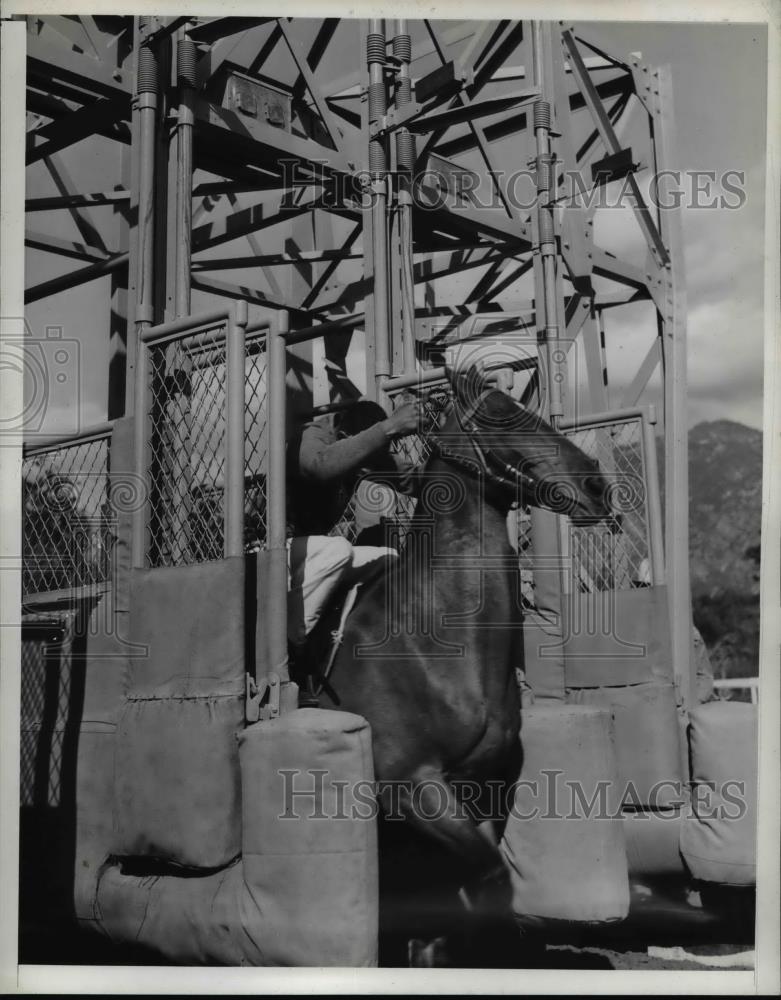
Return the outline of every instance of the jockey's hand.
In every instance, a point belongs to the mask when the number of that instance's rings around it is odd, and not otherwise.
[[[383,422],[383,426],[390,437],[397,438],[406,436],[418,432],[420,423],[421,409],[421,402],[416,401],[406,403],[395,409],[391,416]]]

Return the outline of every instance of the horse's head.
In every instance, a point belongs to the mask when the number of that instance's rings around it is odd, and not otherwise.
[[[569,515],[575,524],[591,524],[606,520],[615,531],[620,523],[610,505],[610,489],[597,462],[586,455],[571,441],[539,417],[516,402],[507,394],[490,385],[478,369],[473,367],[464,373],[447,370],[454,392],[454,407],[436,439],[436,450],[445,460],[480,472],[508,504],[516,500]]]

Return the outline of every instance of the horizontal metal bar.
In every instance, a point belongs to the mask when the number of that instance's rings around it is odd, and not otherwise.
[[[223,322],[227,322],[231,316],[231,308],[223,307],[195,316],[183,317],[157,326],[144,329],[140,334],[140,338],[143,343],[158,342],[164,339],[170,339],[196,333],[206,327],[215,326]]]
[[[54,591],[25,594],[22,597],[22,613],[33,607],[44,607],[52,605],[63,608],[74,605],[77,601],[95,597],[109,592],[111,588],[110,582],[105,582],[83,585],[76,587]],[[22,624],[24,628],[24,620]]]
[[[718,688],[733,689],[738,689],[755,687],[759,686],[759,677],[747,677],[745,678],[714,678],[713,683],[714,687]]]
[[[651,405],[624,408],[572,418],[562,418],[559,423],[559,430],[579,430],[591,427],[632,420],[645,419],[650,423],[656,423],[655,407]]]
[[[228,17],[220,17],[197,25],[188,29],[188,35],[193,41],[211,44],[224,37],[247,31],[253,28],[275,20],[277,18],[263,17],[243,17],[232,16]]]
[[[122,253],[108,259],[68,273],[38,284],[25,290],[24,297],[25,304],[28,304],[88,282],[117,270],[128,265],[129,253]]]
[[[84,103],[83,95],[94,95],[111,98],[131,94],[133,85],[133,72],[128,69],[115,67],[111,68],[87,55],[51,41],[45,41],[42,37],[27,33],[28,82],[39,83],[46,92],[58,95],[62,89],[68,93],[81,92],[80,101]]]
[[[379,134],[393,131],[406,124],[410,131],[417,133],[451,127],[458,124],[473,122],[482,117],[487,117],[522,106],[535,100],[539,95],[539,91],[535,88],[517,94],[466,103],[446,110],[431,111],[427,115],[420,106],[416,106],[416,113],[410,114],[405,107],[403,113],[396,115],[390,113],[380,127],[373,127],[373,131]]]
[[[385,381],[382,386],[382,391],[390,395],[419,386],[431,386],[448,383],[449,379],[444,366],[440,366],[427,371],[394,377]],[[518,366],[504,362],[485,370],[485,380],[493,385],[498,381],[499,370],[510,368],[515,370]]]
[[[271,322],[266,319],[247,324],[246,333],[248,335],[258,333],[267,333],[271,328]]]
[[[385,380],[382,384],[382,391],[391,394],[410,387],[444,381],[447,379],[446,370],[444,366],[439,366],[428,370],[394,377]]]
[[[23,445],[23,456],[27,457],[53,450],[59,450],[66,447],[80,445],[91,441],[110,437],[114,426],[113,420],[91,426],[75,434],[43,438],[33,443]]]
[[[326,334],[343,333],[349,332],[365,322],[365,314],[361,313],[340,319],[324,322],[315,326],[293,330],[283,333],[286,344],[295,344],[316,339]]]
[[[249,304],[255,304],[265,308],[272,308],[276,309],[287,308],[292,313],[298,314],[301,310],[285,301],[280,297],[275,299],[256,288],[219,281],[215,279],[204,279],[201,273],[194,273],[192,277],[192,287],[202,291],[239,301],[245,301]]]
[[[193,262],[192,269],[196,272],[236,269],[250,267],[264,267],[288,265],[299,265],[306,263],[337,260],[363,259],[363,251],[346,251],[336,250],[302,251],[296,254],[284,253],[206,259]]]
[[[62,196],[55,196],[27,199],[25,203],[25,211],[30,212],[47,211],[83,207],[109,205],[120,203],[130,203],[130,191],[108,191],[83,194],[77,194]]]
[[[283,176],[279,173],[272,173],[264,174],[258,171],[257,182],[230,180],[207,182],[202,182],[194,186],[193,197],[216,198],[229,194],[250,193],[258,190],[282,188],[286,186]]]
[[[94,134],[102,126],[124,118],[130,111],[130,96],[124,94],[120,97],[101,98],[64,117],[49,123],[32,132],[27,133],[26,165],[29,166]]]
[[[100,262],[110,259],[112,254],[95,246],[84,243],[62,239],[58,237],[27,230],[25,233],[24,242],[26,246],[43,252],[47,252],[81,261]]]

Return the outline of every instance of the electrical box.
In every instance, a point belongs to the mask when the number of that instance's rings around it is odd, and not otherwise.
[[[223,106],[240,114],[288,132],[291,132],[291,95],[285,91],[267,85],[239,72],[233,71],[228,74],[223,101]]]

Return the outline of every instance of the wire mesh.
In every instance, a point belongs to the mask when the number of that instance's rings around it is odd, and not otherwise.
[[[599,462],[602,471],[609,484],[614,505],[621,515],[621,530],[613,534],[604,526],[577,527],[568,521],[569,552],[572,569],[573,590],[587,593],[629,588],[650,584],[650,529],[641,420],[640,416],[566,432],[568,437],[585,453]]]
[[[108,497],[109,436],[66,445],[24,457],[22,469],[23,509],[22,556],[22,590],[25,595],[70,590],[107,581],[110,573],[110,561],[113,542],[113,519]]]
[[[393,540],[402,546],[417,503],[412,496],[387,488],[381,496],[377,490],[371,491],[371,498],[367,500],[365,486],[360,485],[351,495],[345,495],[343,512],[329,534],[342,536],[353,543],[361,530],[361,512],[373,510],[393,525]],[[413,399],[420,399],[422,406],[420,432],[395,440],[391,446],[391,452],[401,470],[424,468],[431,451],[430,438],[450,403],[451,395],[449,387],[438,387],[434,389],[404,392],[394,397],[394,409]]]
[[[431,456],[433,435],[440,426],[452,403],[452,388],[448,385],[429,389],[411,390],[399,394],[394,401],[396,406],[400,406],[409,401],[417,399],[421,404],[420,432],[397,440],[391,448],[403,467],[423,469]],[[416,507],[416,498],[397,492],[395,506],[392,516],[398,533],[399,543],[403,544]]]
[[[532,544],[532,527],[531,514],[529,508],[525,506],[514,507],[510,512],[510,523],[514,523],[517,551],[519,563],[521,596],[525,604],[531,607],[536,606],[534,576],[534,564]]]
[[[70,710],[71,688],[71,671],[74,613],[58,612],[57,619],[62,631],[56,641],[42,629],[41,634],[23,635],[21,665],[20,746],[20,802],[22,806],[59,806],[62,790],[63,744]],[[25,615],[24,624],[28,629],[39,620],[43,623],[51,620],[51,615]]]
[[[245,468],[244,491],[244,549],[255,550],[265,547],[267,534],[267,481],[268,447],[267,396],[268,390],[265,337],[247,340],[245,366]]]
[[[152,379],[150,411],[151,437],[150,481],[152,500],[148,562],[151,566],[184,565],[219,559],[224,555],[226,441],[226,348],[224,327],[150,347]],[[266,546],[266,474],[268,454],[267,391],[265,337],[247,337],[244,370],[244,546],[248,551]]]
[[[224,397],[226,351],[223,329],[217,329],[204,334],[150,345],[150,367],[152,374],[150,401],[150,454],[149,475],[152,500],[148,560],[152,567],[188,564],[222,557],[223,535],[221,507],[225,460],[225,430]]]

